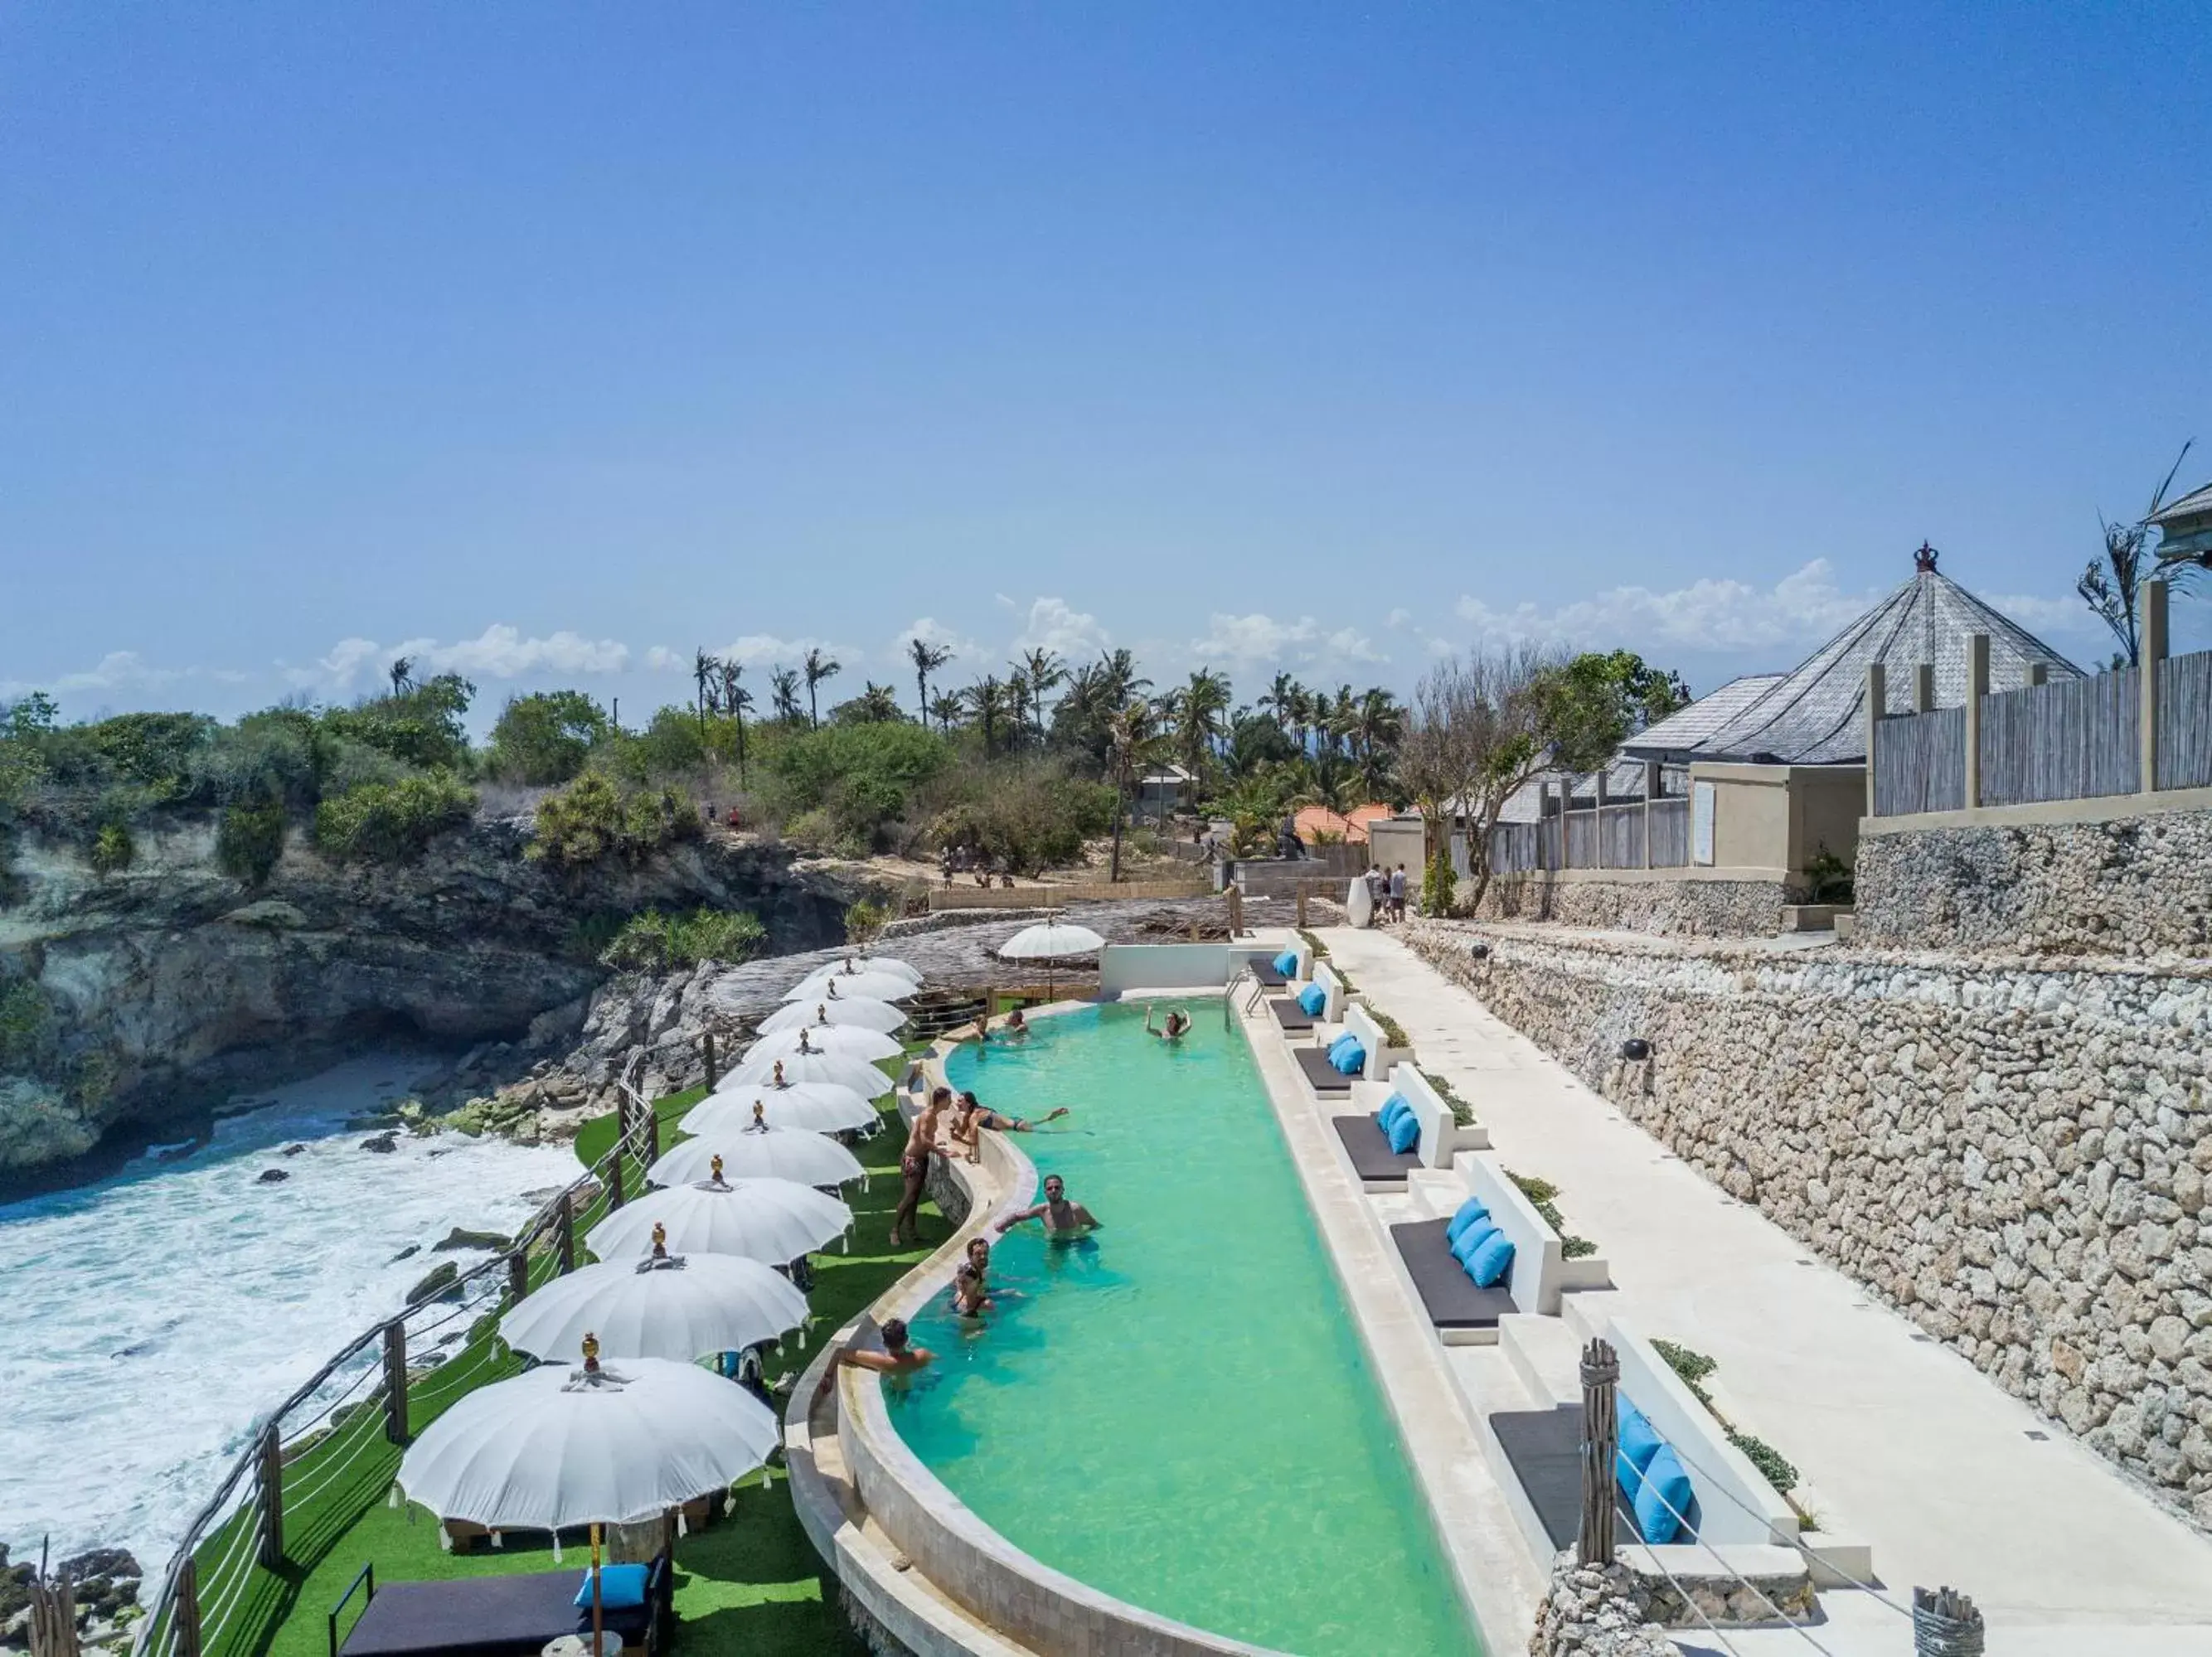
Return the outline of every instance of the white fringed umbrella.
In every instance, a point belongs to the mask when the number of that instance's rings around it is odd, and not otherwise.
[[[996,951],[1001,958],[1015,960],[1041,960],[1047,963],[1048,992],[1053,962],[1094,954],[1104,947],[1105,939],[1091,929],[1052,919],[1022,929]]]
[[[772,1092],[777,1087],[808,1083],[826,1083],[850,1089],[866,1099],[875,1099],[893,1090],[894,1079],[872,1064],[844,1054],[826,1053],[763,1056],[744,1060],[732,1071],[728,1083],[718,1086],[717,1091],[732,1091],[749,1087]]]
[[[808,1312],[805,1296],[791,1281],[763,1261],[730,1254],[703,1253],[592,1264],[556,1278],[506,1313],[499,1328],[508,1346],[541,1359],[574,1362],[580,1357],[586,1336],[596,1334],[606,1357],[666,1359],[682,1363],[774,1342],[805,1325]]]
[[[844,978],[874,973],[896,974],[918,989],[923,981],[923,974],[906,961],[889,956],[855,957],[816,968],[803,982],[821,983],[833,977]]]
[[[854,1222],[852,1211],[841,1199],[787,1180],[769,1178],[719,1182],[709,1181],[654,1190],[611,1213],[588,1233],[586,1245],[602,1261],[646,1256],[662,1245],[672,1253],[729,1253],[781,1265],[799,1259],[848,1233]]]
[[[870,972],[850,975],[840,974],[813,977],[797,984],[781,998],[784,1001],[809,1003],[856,998],[892,1002],[905,1001],[917,993],[919,986],[900,974],[880,972]]]
[[[781,1438],[776,1416],[744,1388],[685,1362],[627,1357],[600,1367],[548,1366],[468,1393],[424,1429],[404,1457],[397,1481],[406,1496],[445,1519],[462,1519],[494,1529],[545,1530],[643,1520],[722,1488],[763,1465]]]
[[[658,1187],[687,1184],[712,1177],[714,1159],[720,1158],[726,1179],[775,1178],[809,1187],[833,1187],[866,1178],[866,1171],[847,1148],[821,1132],[784,1127],[748,1128],[724,1131],[685,1140],[665,1154],[647,1170],[647,1181]]]
[[[734,1133],[755,1126],[755,1104],[763,1107],[759,1116],[769,1126],[826,1133],[851,1131],[872,1132],[882,1125],[879,1114],[866,1097],[853,1089],[830,1083],[801,1083],[781,1089],[749,1083],[738,1085],[724,1083],[711,1097],[691,1108],[680,1121],[682,1132],[708,1137]]]
[[[860,998],[829,999],[826,996],[811,1004],[801,1001],[787,1002],[761,1023],[759,1028],[763,1035],[827,1023],[831,1026],[863,1028],[887,1034],[896,1031],[908,1021],[906,1012],[889,1002]]]
[[[819,1025],[763,1035],[744,1050],[741,1063],[762,1058],[790,1058],[809,1050],[850,1058],[864,1063],[898,1057],[904,1050],[900,1041],[884,1033],[854,1025]]]

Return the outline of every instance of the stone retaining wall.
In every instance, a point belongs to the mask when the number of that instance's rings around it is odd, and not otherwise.
[[[2143,955],[2168,950],[2200,957],[2212,952],[2212,812],[2165,812],[2088,822],[1942,828],[1863,836],[1856,860],[1856,936],[1863,944],[1904,947]]]
[[[2157,971],[2104,961],[1944,957],[1838,949],[1784,952],[1747,945],[1588,938],[1557,931],[1426,921],[1408,927],[1411,945],[1725,1189],[1763,1212],[2019,1395],[2212,1526],[2212,963]],[[1623,1062],[1618,1050],[1632,1035],[1651,1042],[1649,1062]],[[1473,964],[1466,947],[1478,937],[1492,947],[1486,966]]]
[[[1790,900],[1782,882],[1662,878],[1647,881],[1559,879],[1544,873],[1494,876],[1478,911],[1483,919],[1559,922],[1583,927],[1640,932],[1665,936],[1773,936],[1780,928],[1782,905]]]

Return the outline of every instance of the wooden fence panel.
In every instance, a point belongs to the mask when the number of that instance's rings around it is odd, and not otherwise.
[[[1875,734],[1875,815],[1885,816],[1961,809],[1965,792],[1965,710],[1961,707],[1884,719],[1876,723]]]
[[[2138,672],[2128,668],[2081,680],[2033,686],[1989,696],[1983,702],[1981,732],[1981,804],[1995,806],[2135,792],[2140,781],[2137,737],[2141,693]]]
[[[1601,867],[1611,868],[1641,868],[1644,864],[1644,813],[1641,804],[1633,805],[1605,807],[1600,813]]]
[[[1690,861],[1690,802],[1685,798],[1665,798],[1651,802],[1650,828],[1651,847],[1650,863],[1655,867],[1686,867]]]
[[[1595,810],[1567,812],[1563,817],[1565,853],[1565,866],[1573,869],[1598,867],[1599,839]]]
[[[1492,829],[1490,846],[1490,869],[1494,875],[1527,872],[1540,867],[1538,856],[1540,827],[1534,822],[1522,823],[1500,823]]]
[[[2159,746],[2155,785],[2160,790],[2212,786],[2212,652],[2201,652],[2171,659],[2161,665],[2159,688]]]

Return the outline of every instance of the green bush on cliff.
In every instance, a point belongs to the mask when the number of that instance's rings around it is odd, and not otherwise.
[[[281,857],[287,833],[287,812],[281,798],[267,798],[226,805],[218,822],[216,842],[216,862],[225,873],[254,886],[264,883]]]
[[[634,862],[678,841],[696,837],[702,829],[697,810],[672,790],[625,794],[608,775],[592,770],[540,801],[526,857],[571,868],[587,866],[611,854]]]
[[[1005,866],[1018,874],[1030,875],[1079,860],[1085,840],[1110,833],[1116,797],[1111,787],[1072,777],[1058,764],[1039,763],[974,780],[968,795],[939,815],[932,828],[936,841],[946,850],[964,849],[990,866]]]
[[[459,675],[448,673],[390,695],[375,697],[351,708],[329,710],[321,715],[320,728],[329,737],[361,744],[415,768],[465,772],[471,757],[463,718],[474,695],[476,687]]]
[[[51,1056],[55,1021],[46,993],[34,980],[19,979],[0,986],[0,1071],[36,1072]]]
[[[665,915],[653,908],[629,919],[599,958],[617,970],[667,972],[708,960],[735,963],[759,955],[766,942],[766,931],[756,917],[746,912],[719,911],[703,907],[686,915]]]
[[[318,810],[315,822],[315,844],[327,854],[343,861],[400,863],[417,856],[437,834],[469,820],[477,801],[473,792],[449,773],[439,771],[404,778],[395,782],[363,784],[324,801]]]
[[[120,821],[110,821],[99,828],[88,855],[93,868],[102,876],[118,872],[130,865],[135,859],[137,847],[127,825]]]
[[[510,698],[495,725],[485,757],[487,773],[500,780],[536,786],[565,783],[578,776],[595,745],[604,739],[611,728],[605,713],[593,699],[579,691],[562,690]]]

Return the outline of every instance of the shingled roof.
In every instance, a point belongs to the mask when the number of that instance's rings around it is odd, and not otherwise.
[[[1922,568],[1796,669],[1753,694],[1747,680],[1736,680],[1674,716],[1630,738],[1623,750],[1638,757],[1812,764],[1860,763],[1866,758],[1863,704],[1867,667],[1878,660],[1887,666],[1888,712],[1912,712],[1914,670],[1920,663],[1934,664],[1936,707],[1959,707],[1966,701],[1968,640],[1978,633],[1990,637],[1990,689],[2007,690],[2027,683],[2031,667],[2040,664],[2052,680],[2083,677],[2082,671],[2045,643],[1935,569],[1935,554],[1923,549]],[[1732,702],[1709,716],[1702,711],[1724,697]]]

